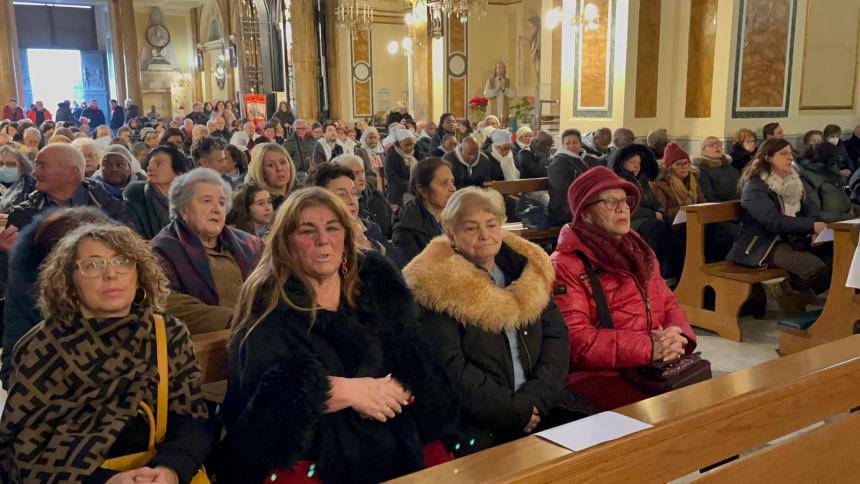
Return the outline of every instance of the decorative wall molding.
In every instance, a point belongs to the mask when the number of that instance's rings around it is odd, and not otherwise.
[[[577,14],[582,12],[585,3],[593,3],[598,7],[600,22],[596,30],[581,29],[575,33],[574,62],[573,117],[608,118],[612,115],[615,44],[615,18],[616,0],[574,0],[576,5],[574,10]],[[587,69],[583,69],[583,63],[588,63]],[[564,28],[571,28],[565,24]]]
[[[738,20],[732,118],[755,118],[784,117],[788,116],[791,86],[791,79],[796,21],[797,0],[740,0]]]
[[[468,24],[461,23],[458,19],[447,19],[445,52],[446,66],[446,103],[448,111],[458,118],[466,118],[468,114],[468,33]]]
[[[822,14],[830,12],[824,8],[818,7],[813,9],[809,1],[807,8],[805,22],[801,80],[799,110],[853,110],[856,97],[858,59],[860,59],[860,10],[857,11],[857,15],[853,22],[847,17],[848,12],[839,11],[840,15],[845,17],[848,22],[852,22],[856,29],[854,36],[853,55],[846,52],[844,56],[846,65],[849,58],[853,58],[850,77],[850,87],[839,86],[834,89],[828,90],[828,94],[847,92],[850,88],[850,97],[844,102],[823,102],[810,99],[810,94],[807,88],[813,90],[822,88],[820,84],[814,85],[812,76],[819,75],[825,77],[825,83],[832,87],[832,82],[838,82],[839,73],[834,70],[840,66],[828,65],[826,70],[819,69],[813,62],[809,62],[810,38],[809,32],[813,28],[811,20],[813,13]],[[815,59],[819,50],[826,47],[823,45],[814,45],[811,59]],[[830,24],[830,33],[840,34],[840,29],[836,29]],[[831,37],[829,44],[826,48],[833,49]],[[836,7],[841,7],[841,1],[839,3]]]
[[[365,117],[373,115],[373,92],[372,59],[372,33],[367,31],[350,33],[351,43],[350,55],[351,61],[352,95],[352,109],[354,117]]]

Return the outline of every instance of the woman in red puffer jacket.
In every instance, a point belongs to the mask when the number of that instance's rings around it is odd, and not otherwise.
[[[570,370],[567,380],[568,389],[585,395],[601,408],[610,409],[642,399],[644,395],[621,377],[618,370],[646,365],[656,361],[669,361],[692,352],[696,345],[695,336],[675,297],[662,278],[654,253],[630,227],[630,215],[639,201],[639,190],[604,167],[595,167],[577,178],[568,191],[568,199],[574,220],[562,228],[557,249],[551,258],[557,275],[553,295],[568,327],[571,345]],[[587,259],[603,290],[612,322],[612,329],[603,328],[583,258]]]

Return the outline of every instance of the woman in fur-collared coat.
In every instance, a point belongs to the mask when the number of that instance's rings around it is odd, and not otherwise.
[[[464,438],[466,453],[520,437],[540,427],[548,427],[586,415],[591,408],[590,404],[566,392],[563,387],[570,351],[567,331],[560,313],[550,299],[554,273],[549,257],[540,247],[501,229],[506,209],[501,194],[471,186],[452,195],[442,215],[443,236],[436,237],[403,271],[406,281],[422,308],[421,325],[441,353],[449,376],[462,401],[463,418],[471,434]]]

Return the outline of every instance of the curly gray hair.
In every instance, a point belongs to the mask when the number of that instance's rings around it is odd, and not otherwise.
[[[180,214],[189,204],[193,196],[195,186],[200,183],[206,183],[219,186],[223,189],[226,199],[226,211],[229,212],[232,206],[232,188],[217,172],[209,168],[204,168],[200,167],[192,170],[175,178],[169,189],[169,210],[171,219],[176,220],[180,218]]]

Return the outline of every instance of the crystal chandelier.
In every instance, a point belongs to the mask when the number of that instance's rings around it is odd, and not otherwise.
[[[484,16],[487,12],[488,0],[439,0],[443,11],[450,17],[458,17],[461,23],[466,23],[470,15],[474,18],[479,18]]]
[[[346,4],[342,4],[335,9],[335,13],[338,24],[339,24],[354,32],[369,31],[373,28],[373,20],[374,10],[366,2],[360,6],[357,4],[357,0],[348,0]]]

